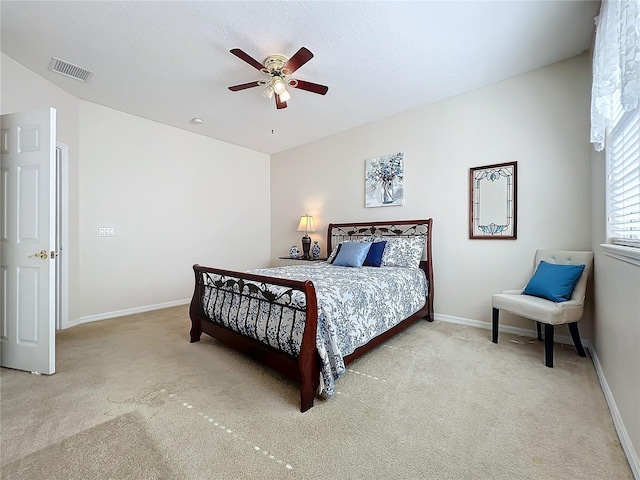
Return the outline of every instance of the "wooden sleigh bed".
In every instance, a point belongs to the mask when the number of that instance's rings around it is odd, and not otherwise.
[[[195,288],[189,311],[192,324],[190,334],[191,343],[199,341],[203,332],[300,383],[301,413],[312,407],[321,381],[321,360],[317,343],[318,321],[318,297],[322,292],[317,291],[312,280],[295,280],[247,272],[238,272],[197,265],[193,266],[195,276]],[[423,306],[390,328],[372,338],[342,358],[345,365],[360,357],[421,318],[432,322],[434,318],[433,301],[434,286],[431,247],[432,219],[379,222],[334,223],[328,225],[327,240],[327,251],[332,252],[335,246],[343,242],[377,241],[398,238],[424,237],[424,250],[419,266],[426,279],[426,293]],[[270,345],[256,334],[257,328],[250,326],[247,319],[251,315],[266,318],[266,329],[280,328],[280,323],[286,318],[293,323],[287,337],[277,333]],[[292,347],[293,339],[297,334],[299,345],[299,352]],[[272,271],[282,272],[297,267],[283,267]],[[251,336],[247,334],[251,328]]]

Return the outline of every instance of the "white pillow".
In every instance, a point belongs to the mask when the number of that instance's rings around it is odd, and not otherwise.
[[[381,266],[406,267],[419,268],[425,246],[426,237],[423,235],[409,237],[387,238],[387,243],[382,258]]]

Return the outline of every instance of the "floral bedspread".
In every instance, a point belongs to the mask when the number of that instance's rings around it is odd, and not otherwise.
[[[316,289],[318,308],[317,348],[321,361],[320,391],[331,397],[335,391],[335,381],[345,372],[344,357],[373,338],[394,326],[423,307],[425,303],[427,286],[424,273],[421,269],[398,267],[373,267],[351,268],[334,266],[325,262],[309,262],[309,265],[301,265],[252,270],[250,273],[297,280],[312,280]],[[302,328],[296,327],[298,344],[293,347],[298,354],[302,335]],[[276,331],[265,329],[267,336],[278,335]]]

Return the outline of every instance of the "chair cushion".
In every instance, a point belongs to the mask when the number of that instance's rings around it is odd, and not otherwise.
[[[523,317],[545,323],[554,325],[577,322],[581,319],[584,305],[584,301],[572,301],[556,303],[539,297],[517,294],[502,293],[492,295],[492,307]]]
[[[525,288],[522,294],[543,298],[555,302],[565,302],[569,300],[573,291],[585,268],[585,265],[568,265],[552,264],[541,260],[534,274]]]

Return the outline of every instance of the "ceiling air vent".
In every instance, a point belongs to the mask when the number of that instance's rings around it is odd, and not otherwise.
[[[83,68],[78,66],[54,57],[53,56],[49,65],[48,70],[73,78],[80,81],[85,82],[89,80],[92,76],[94,72],[89,71]]]

